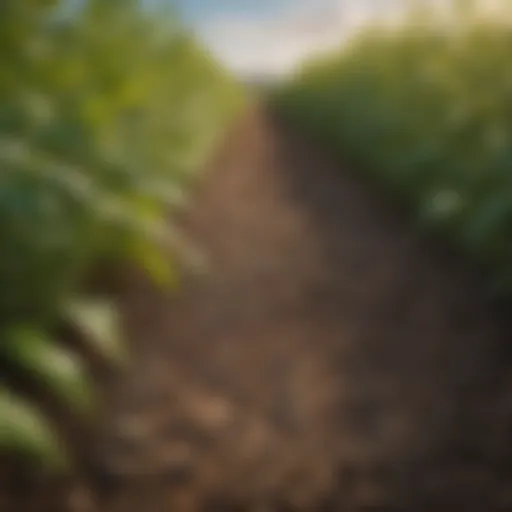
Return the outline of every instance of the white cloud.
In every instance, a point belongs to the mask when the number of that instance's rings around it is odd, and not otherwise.
[[[339,44],[349,35],[352,30],[373,15],[393,12],[398,0],[297,0],[292,7],[284,8],[272,16],[260,17],[247,13],[237,13],[217,17],[198,27],[200,34],[216,55],[232,69],[239,74],[269,74],[280,75],[293,70],[298,63],[311,53],[328,49]]]

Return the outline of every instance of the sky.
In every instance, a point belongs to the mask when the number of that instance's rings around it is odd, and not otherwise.
[[[231,69],[241,75],[282,75],[294,70],[299,62],[312,53],[325,50],[337,45],[356,27],[372,15],[392,16],[400,0],[181,0],[180,6],[186,20],[191,24],[202,39],[219,59]]]

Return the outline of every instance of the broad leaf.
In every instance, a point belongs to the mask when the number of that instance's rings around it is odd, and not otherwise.
[[[0,449],[24,454],[55,469],[62,469],[66,467],[68,462],[64,449],[44,416],[40,411],[5,388],[0,388]]]
[[[78,328],[92,346],[99,351],[101,355],[110,361],[119,364],[123,364],[127,362],[128,358],[128,353],[125,346],[122,341],[119,330],[119,316],[116,308],[112,301],[96,299],[87,299],[82,297],[78,297],[67,301],[64,314],[71,323]]]
[[[21,369],[45,386],[74,410],[84,413],[91,413],[94,404],[93,393],[93,388],[81,360],[74,354],[58,345],[51,339],[36,330],[25,328],[12,329],[6,336],[0,346],[0,353],[7,361]]]

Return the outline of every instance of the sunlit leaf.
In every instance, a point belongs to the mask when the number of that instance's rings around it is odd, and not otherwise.
[[[95,403],[92,384],[80,359],[74,354],[58,345],[50,338],[35,330],[26,328],[16,328],[6,333],[0,345],[0,353],[5,359],[30,375],[46,387],[74,410],[87,414],[91,412]]]
[[[68,462],[65,451],[55,434],[52,428],[40,411],[5,388],[0,388],[0,449],[26,455],[38,462],[58,470],[63,469],[67,466]]]
[[[121,339],[120,330],[120,319],[115,304],[108,300],[92,299],[86,299],[82,297],[77,297],[66,301],[65,308],[65,316],[72,324],[80,330],[89,344],[97,349],[102,356],[115,363],[122,364],[126,363],[128,358],[128,353],[127,348]]]
[[[147,242],[139,241],[132,245],[131,253],[134,261],[142,267],[157,284],[167,287],[176,287],[179,283],[178,269],[173,258],[160,250],[155,244]]]

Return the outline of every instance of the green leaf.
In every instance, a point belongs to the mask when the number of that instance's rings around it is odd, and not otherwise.
[[[0,448],[22,454],[43,463],[56,470],[65,469],[69,463],[65,452],[44,416],[39,410],[4,388],[0,388]]]
[[[169,256],[154,244],[145,240],[137,240],[132,247],[131,253],[134,261],[145,269],[153,280],[160,286],[171,287],[176,287],[179,282],[179,278],[176,266]]]
[[[122,342],[119,330],[119,317],[115,306],[111,301],[105,300],[93,299],[89,300],[82,297],[77,297],[67,301],[65,308],[65,315],[69,321],[83,333],[90,344],[101,353],[101,355],[110,361],[121,365],[126,363],[128,359],[128,353],[125,346]]]
[[[92,384],[89,379],[81,361],[76,354],[56,345],[54,340],[35,330],[27,328],[18,328],[10,331],[0,345],[0,353],[12,364],[22,369],[45,386],[60,399],[66,403],[74,410],[84,413],[91,413],[94,404]]]

